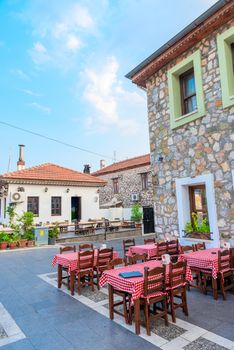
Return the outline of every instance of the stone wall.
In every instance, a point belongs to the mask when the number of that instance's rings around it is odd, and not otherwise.
[[[114,197],[123,202],[123,207],[127,208],[131,207],[134,202],[131,199],[131,195],[134,193],[140,193],[140,198],[139,202],[141,206],[153,206],[153,195],[152,176],[150,170],[150,165],[136,168],[124,170],[107,174],[100,175],[99,177],[107,181],[107,186],[100,188],[99,199],[100,197],[100,205],[104,204],[111,201]],[[148,172],[148,190],[142,190],[141,177],[141,173],[145,173]],[[113,179],[118,177],[119,181],[119,194],[114,194],[113,187]]]
[[[207,37],[191,49],[164,67],[148,80],[147,86],[149,132],[153,172],[157,177],[157,185],[154,193],[155,211],[155,221],[156,231],[160,236],[167,232],[178,236],[178,223],[177,202],[175,188],[175,178],[193,177],[204,174],[212,173],[214,177],[215,195],[220,237],[227,238],[234,237],[234,230],[231,226],[231,218],[233,198],[233,182],[231,170],[234,166],[233,136],[234,107],[223,109],[216,38],[217,33],[222,33],[234,24],[230,22],[223,27]],[[167,74],[168,70],[198,49],[200,50],[202,59],[202,67],[203,87],[206,111],[205,116],[173,130],[170,127],[170,117]],[[163,163],[157,163],[158,155],[163,156]]]

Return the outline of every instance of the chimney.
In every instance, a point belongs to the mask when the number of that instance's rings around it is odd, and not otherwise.
[[[26,146],[22,145],[19,145],[19,159],[17,163],[17,170],[21,170],[25,169],[24,151],[24,147]]]
[[[84,167],[83,173],[90,174],[90,165],[89,164],[85,164]]]
[[[102,169],[106,167],[106,161],[104,160],[100,160],[100,169]]]

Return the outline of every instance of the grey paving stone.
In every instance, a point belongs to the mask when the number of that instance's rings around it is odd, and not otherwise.
[[[104,300],[108,300],[108,295],[107,295],[102,292],[97,290],[97,288],[95,288],[95,292],[94,292],[89,288],[82,288],[81,291],[81,295],[85,296],[86,297],[95,302],[99,302]]]
[[[227,348],[226,348],[208,340],[201,337],[196,340],[192,342],[184,347],[182,348],[185,350],[227,350]]]
[[[35,348],[32,344],[28,339],[24,339],[1,347],[1,350],[35,350]]]
[[[159,320],[151,322],[151,331],[157,335],[169,341],[170,341],[176,338],[186,332],[186,330],[174,324],[170,323],[169,322],[169,326],[165,326],[164,320],[159,319]]]

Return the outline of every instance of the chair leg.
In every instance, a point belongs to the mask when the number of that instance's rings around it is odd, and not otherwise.
[[[205,274],[203,277],[203,292],[206,296],[207,292],[207,277]]]
[[[81,286],[80,275],[79,273],[77,277],[78,287],[78,293],[80,296],[81,292]]]
[[[184,286],[182,294],[183,310],[184,314],[187,316],[188,316],[188,312],[187,299],[186,290],[186,286]]]
[[[124,295],[123,300],[123,306],[124,314],[125,322],[126,324],[130,323],[129,317],[128,314],[127,305],[126,298]]]
[[[217,286],[217,279],[214,279],[212,276],[212,282],[213,296],[216,301],[218,299]]]
[[[147,302],[147,300],[145,300],[144,303],[144,309],[145,317],[146,327],[147,335],[150,336],[151,334],[150,327],[149,312],[149,306]]]
[[[90,280],[92,291],[94,291],[94,277],[93,270],[90,275]]]
[[[164,305],[164,309],[163,307],[165,314],[164,318],[165,322],[165,325],[168,326],[169,325],[168,320],[167,305],[167,296],[165,296],[163,303]]]
[[[176,322],[176,318],[174,304],[174,298],[173,291],[171,291],[170,296],[170,304],[171,310],[172,320],[174,324]]]
[[[99,273],[99,271],[97,271],[97,286],[98,290],[100,290],[99,281],[99,276],[100,278]]]
[[[226,295],[224,285],[224,279],[222,275],[220,275],[220,285],[222,296],[223,296],[223,300],[226,300]]]

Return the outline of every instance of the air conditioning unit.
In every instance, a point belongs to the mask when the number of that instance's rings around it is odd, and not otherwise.
[[[11,194],[11,203],[17,203],[24,202],[25,198],[25,193],[23,192],[15,192]]]
[[[132,194],[131,195],[131,200],[134,201],[139,201],[139,194],[138,193],[134,193]]]

